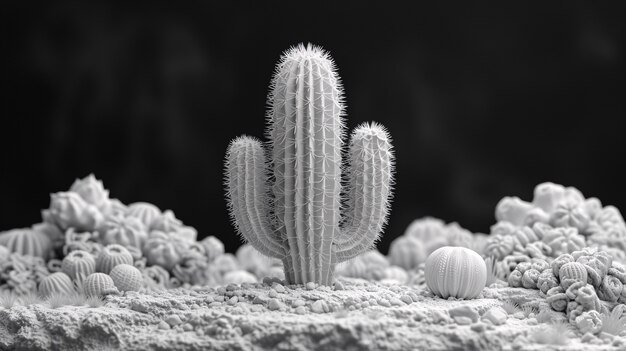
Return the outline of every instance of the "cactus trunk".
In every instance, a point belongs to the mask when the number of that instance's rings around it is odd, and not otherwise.
[[[326,61],[305,58],[298,61],[284,61],[280,76],[276,78],[272,97],[272,108],[270,137],[272,142],[273,158],[272,164],[275,176],[274,192],[275,198],[275,219],[279,227],[283,228],[289,244],[289,257],[283,259],[286,270],[294,274],[294,282],[299,284],[311,281],[329,284],[332,276],[332,268],[330,256],[332,241],[340,221],[341,162],[341,121],[338,117],[341,112],[340,92],[331,67]]]
[[[342,194],[343,106],[341,86],[332,61],[326,53],[314,47],[299,46],[285,53],[277,68],[271,87],[268,136],[271,144],[271,161],[267,162],[260,142],[250,137],[237,138],[229,148],[226,165],[227,192],[232,217],[241,234],[263,254],[281,259],[289,282],[299,284],[310,282],[331,285],[335,263],[351,258],[370,248],[378,238],[386,219],[391,192],[393,157],[386,130],[377,125],[363,125],[354,132],[350,145],[350,178],[347,183],[348,213],[342,217]],[[267,177],[270,169],[274,177]]]

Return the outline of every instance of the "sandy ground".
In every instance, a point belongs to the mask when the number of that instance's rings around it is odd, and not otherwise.
[[[582,343],[580,332],[564,346],[533,344],[532,331],[546,326],[520,312],[512,314],[501,326],[483,320],[484,313],[506,301],[542,309],[548,308],[537,290],[515,288],[485,289],[481,298],[469,301],[445,300],[432,296],[426,288],[370,282],[358,279],[339,278],[339,288],[266,284],[232,285],[220,288],[179,289],[159,292],[135,293],[107,297],[105,305],[97,308],[68,306],[52,309],[46,305],[16,306],[10,309],[0,308],[0,350],[213,350],[503,350],[626,350],[626,337],[607,336]]]

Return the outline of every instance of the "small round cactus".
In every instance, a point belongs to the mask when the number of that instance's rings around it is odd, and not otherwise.
[[[131,265],[127,264],[121,264],[114,267],[109,274],[115,285],[120,291],[137,291],[141,288],[143,279],[142,274],[137,268]]]
[[[26,228],[22,229],[15,229],[0,233],[0,245],[9,249],[9,251],[23,255],[27,255],[39,257],[46,259],[48,256],[52,247],[52,242],[47,236],[47,235],[39,231]]]
[[[39,294],[44,297],[47,297],[53,294],[60,294],[67,295],[71,294],[75,292],[74,286],[71,279],[67,274],[60,272],[56,272],[46,277],[40,282],[39,287]]]
[[[559,276],[560,282],[562,287],[566,290],[574,283],[579,282],[587,283],[587,271],[584,265],[580,263],[576,262],[571,262],[563,265],[559,270]]]
[[[95,296],[101,296],[107,291],[115,288],[115,285],[112,279],[109,275],[102,273],[93,273],[87,277],[84,281],[83,286],[84,292],[88,297]]]
[[[112,244],[105,247],[98,256],[96,263],[96,271],[99,272],[108,274],[114,267],[120,264],[126,264],[133,265],[133,258],[131,254],[125,247],[116,244]]]
[[[426,283],[430,290],[436,295],[443,298],[453,297],[465,299],[471,299],[477,297],[481,292],[485,286],[487,277],[487,267],[482,257],[475,252],[469,249],[461,247],[448,247],[450,246],[437,249],[428,257],[425,263],[425,273]]]
[[[152,222],[157,218],[161,216],[161,212],[159,208],[152,204],[144,202],[139,202],[129,205],[126,214],[127,217],[133,217],[137,218],[144,224],[146,228],[150,227]]]
[[[66,274],[71,278],[75,280],[82,280],[91,274],[95,272],[96,268],[96,262],[94,257],[89,252],[81,250],[71,251],[63,260],[62,263],[62,272]]]
[[[424,262],[426,258],[426,251],[422,242],[414,237],[406,236],[400,236],[391,243],[389,251],[389,259],[392,265],[398,266],[408,270],[415,269],[419,264]]]

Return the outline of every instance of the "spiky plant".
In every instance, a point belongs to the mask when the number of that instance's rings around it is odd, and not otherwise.
[[[485,258],[485,262],[487,269],[487,277],[486,286],[489,286],[495,283],[499,280],[501,279],[502,275],[499,268],[498,263],[498,261],[492,256],[488,256],[490,257]]]
[[[90,296],[85,299],[85,303],[88,307],[95,308],[103,306],[105,303],[104,299],[102,297],[98,296]]]
[[[19,299],[18,295],[11,291],[0,291],[0,306],[4,307],[6,309],[10,309],[18,303],[18,299]]]
[[[543,309],[536,315],[535,319],[536,318],[538,323],[550,323],[554,321],[554,319],[553,312],[548,308],[544,309]]]
[[[602,327],[601,331],[610,334],[619,336],[626,332],[626,308],[620,306],[624,305],[617,305],[611,313],[603,313],[601,316],[602,323]]]
[[[508,300],[503,302],[502,307],[507,313],[507,314],[512,315],[520,311],[520,308],[518,303],[512,301],[508,301]]]
[[[52,292],[46,299],[46,301],[48,305],[51,309],[55,309],[64,306],[72,305],[73,299],[72,301],[72,297],[68,294],[65,294],[57,292]]]
[[[55,309],[64,306],[81,306],[86,304],[86,298],[85,296],[75,292],[67,294],[67,293],[54,292],[47,296],[46,302],[50,308]]]
[[[284,53],[275,71],[268,100],[269,110],[267,116],[269,124],[267,134],[271,144],[265,151],[260,140],[243,135],[230,143],[226,159],[226,190],[231,216],[241,235],[262,254],[282,260],[287,282],[299,284],[313,282],[325,285],[331,285],[335,265],[370,249],[378,239],[388,216],[393,180],[393,154],[389,136],[384,127],[375,123],[361,125],[352,133],[347,151],[348,165],[343,164],[344,107],[342,87],[331,57],[323,49],[310,45],[294,47]]]
[[[572,332],[572,328],[570,324],[566,322],[556,322],[546,325],[548,326],[541,326],[534,329],[531,335],[532,340],[539,344],[552,345],[566,345],[571,337],[575,334]]]
[[[26,306],[38,304],[40,304],[43,302],[43,298],[37,293],[33,292],[30,292],[26,294],[19,297],[20,303],[21,305]]]
[[[521,309],[525,317],[528,318],[531,313],[535,315],[535,316],[539,313],[539,309],[537,306],[525,305],[521,307]]]

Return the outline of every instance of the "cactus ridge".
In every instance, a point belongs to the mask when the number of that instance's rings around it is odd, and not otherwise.
[[[96,260],[96,271],[107,274],[117,265],[122,264],[133,264],[133,258],[130,252],[124,247],[120,245],[116,244],[112,244],[106,246],[101,252],[98,256]]]
[[[70,277],[64,273],[60,272],[56,272],[44,278],[38,286],[40,296],[47,297],[55,293],[60,294],[70,294],[75,292],[74,286]]]
[[[388,215],[393,182],[393,153],[388,132],[376,123],[360,125],[352,134],[348,150],[344,150],[343,138],[345,133],[344,121],[345,107],[341,84],[334,62],[327,52],[315,46],[301,44],[286,51],[277,66],[268,93],[267,131],[268,144],[265,148],[260,140],[247,136],[238,137],[229,144],[226,159],[225,182],[231,217],[240,234],[261,253],[282,260],[287,280],[294,283],[314,282],[327,285],[331,282],[335,265],[371,248],[378,238]],[[344,153],[349,157],[346,166],[341,159]]]
[[[63,259],[62,264],[62,272],[66,274],[71,278],[75,280],[82,280],[91,274],[95,272],[96,268],[96,261],[94,257],[88,252],[81,250],[76,250],[71,252]]]
[[[108,274],[102,273],[96,272],[98,273],[93,273],[86,278],[83,285],[84,291],[87,297],[94,296],[102,296],[105,291],[115,288],[115,285],[112,279]]]

